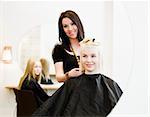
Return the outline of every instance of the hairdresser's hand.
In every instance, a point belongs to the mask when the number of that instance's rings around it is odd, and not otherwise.
[[[69,77],[75,77],[80,76],[83,72],[79,69],[81,68],[74,68],[68,72]]]

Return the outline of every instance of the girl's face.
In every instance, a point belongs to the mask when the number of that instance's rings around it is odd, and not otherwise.
[[[99,56],[98,52],[96,48],[86,47],[82,50],[81,55],[81,60],[82,66],[85,71],[85,73],[90,74],[95,74],[100,72],[98,72],[99,70]]]
[[[42,66],[40,62],[41,61],[36,61],[33,67],[33,68],[35,75],[40,75],[42,71]]]
[[[71,21],[73,20],[70,20],[70,19],[66,17],[67,18],[63,18],[62,21],[63,29],[66,34],[70,39],[74,39],[77,38],[78,29],[76,25]]]

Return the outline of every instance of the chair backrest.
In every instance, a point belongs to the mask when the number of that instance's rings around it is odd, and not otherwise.
[[[13,89],[16,97],[17,107],[17,117],[22,116],[31,116],[33,113],[38,107],[38,105],[35,97],[33,92],[29,90],[21,90]]]

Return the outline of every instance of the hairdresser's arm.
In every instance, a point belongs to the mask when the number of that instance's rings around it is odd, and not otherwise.
[[[56,62],[55,64],[56,78],[58,82],[63,82],[68,79],[72,77],[76,77],[82,74],[82,73],[79,68],[74,68],[66,73],[64,73],[63,66],[63,62]]]

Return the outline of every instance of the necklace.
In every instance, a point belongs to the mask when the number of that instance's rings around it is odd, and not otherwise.
[[[73,53],[76,59],[79,66],[80,68],[80,61],[75,52],[72,46],[70,45],[71,50]]]

